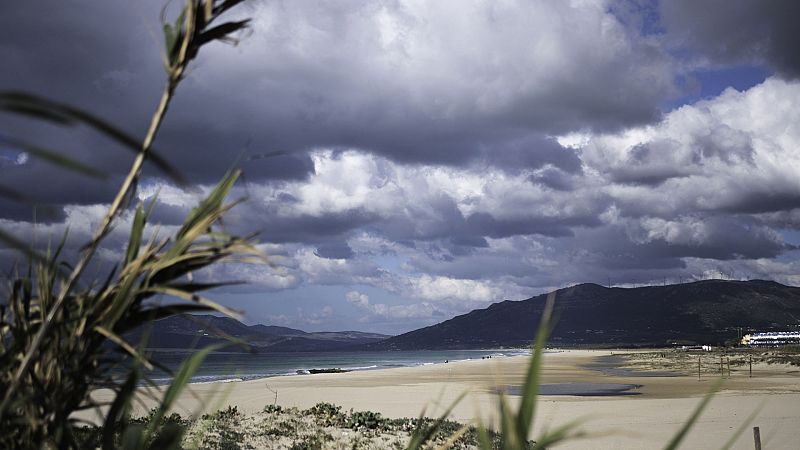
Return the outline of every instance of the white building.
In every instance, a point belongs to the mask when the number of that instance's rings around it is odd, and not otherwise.
[[[800,344],[800,331],[787,331],[785,332],[765,332],[748,334],[743,337],[741,343],[744,345],[752,347],[774,347],[795,344]]]

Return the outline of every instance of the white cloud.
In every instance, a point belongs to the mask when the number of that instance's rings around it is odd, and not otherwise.
[[[748,213],[777,211],[800,207],[800,179],[795,175],[800,167],[800,113],[795,106],[800,96],[800,83],[771,79],[742,93],[729,88],[718,97],[682,107],[668,114],[661,123],[616,134],[595,136],[582,149],[582,160],[614,185],[609,192],[624,213],[636,215],[647,214],[666,217],[689,212]]]
[[[427,302],[396,305],[389,305],[385,303],[370,303],[368,295],[355,291],[350,291],[345,294],[347,302],[368,313],[368,315],[362,317],[361,322],[366,322],[378,319],[429,319],[437,314],[441,315],[441,309]]]
[[[346,293],[346,298],[348,302],[359,307],[366,308],[370,306],[369,300],[369,296],[365,294],[361,293],[357,291],[350,291]]]
[[[464,302],[487,302],[499,300],[499,292],[488,284],[478,280],[458,279],[440,276],[423,275],[417,278],[408,279],[408,288],[411,295],[415,297],[430,301],[453,300]]]

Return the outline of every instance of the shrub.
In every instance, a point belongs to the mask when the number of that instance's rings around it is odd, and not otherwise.
[[[313,416],[317,422],[324,426],[338,426],[344,423],[346,416],[341,411],[341,407],[327,403],[321,402],[310,408],[303,413]]]
[[[357,412],[352,412],[345,418],[345,426],[352,429],[357,430],[365,429],[374,430],[378,429],[384,426],[387,421],[382,417],[380,413],[369,411],[355,411]]]

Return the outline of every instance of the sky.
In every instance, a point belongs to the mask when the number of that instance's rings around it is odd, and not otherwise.
[[[200,197],[231,168],[242,168],[244,176],[231,195],[246,200],[226,217],[224,227],[234,234],[258,233],[259,247],[269,256],[270,265],[229,264],[215,268],[204,276],[248,283],[214,291],[211,297],[244,312],[246,321],[310,330],[357,330],[395,334],[427,326],[501,300],[521,300],[561,287],[584,282],[627,287],[708,279],[766,279],[800,285],[800,74],[800,3],[791,0],[553,1],[402,0],[329,2],[252,0],[229,14],[229,19],[252,18],[236,45],[214,43],[204,47],[178,90],[154,149],[194,184],[190,189],[178,187],[154,167],[148,165],[137,198],[147,202],[159,193],[153,217],[164,233],[175,228]],[[31,0],[0,5],[0,89],[33,92],[104,116],[135,136],[143,136],[163,87],[161,20],[162,2],[126,0],[66,2]],[[86,127],[61,127],[0,113],[0,186],[25,193],[25,202],[0,196],[0,229],[41,245],[70,229],[66,255],[73,254],[94,230],[134,156]],[[57,150],[110,174],[102,181],[63,171],[13,145],[20,138]],[[106,273],[123,252],[131,217],[125,213],[102,249],[96,275]],[[9,267],[18,256],[0,244],[0,266]]]

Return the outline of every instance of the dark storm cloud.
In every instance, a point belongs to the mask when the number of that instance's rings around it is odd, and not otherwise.
[[[688,176],[695,169],[691,166],[682,166],[672,159],[677,145],[671,141],[663,140],[645,144],[637,144],[631,148],[625,161],[609,168],[608,173],[614,182],[627,184],[656,186],[669,179]]]
[[[664,230],[657,227],[644,230],[637,225],[617,225],[579,230],[572,242],[554,241],[550,243],[556,251],[548,257],[561,262],[565,273],[547,275],[568,280],[576,278],[606,282],[606,277],[613,276],[616,282],[642,282],[660,278],[659,273],[669,276],[680,274],[687,276],[700,274],[687,272],[687,259],[696,258],[700,260],[733,262],[775,257],[791,249],[779,236],[766,227],[758,225],[755,221],[721,217],[706,217],[689,224],[673,222],[664,225]]]
[[[2,6],[0,17],[0,54],[4,67],[0,77],[0,85],[4,89],[19,89],[32,91],[51,98],[90,107],[97,112],[131,124],[131,119],[138,117],[138,125],[145,125],[147,117],[138,115],[146,112],[158,99],[163,70],[159,66],[159,39],[148,34],[159,29],[158,24],[154,21],[145,26],[144,17],[157,18],[159,9],[158,2],[94,2],[82,0],[68,4],[61,2],[34,1]]]
[[[318,244],[315,254],[320,257],[331,259],[348,259],[353,257],[354,253],[353,251],[346,242],[331,242],[319,245]]]
[[[531,218],[520,218],[512,220],[499,220],[487,213],[475,213],[468,218],[467,222],[473,229],[478,230],[480,234],[497,238],[519,235],[527,235],[536,234],[553,237],[568,237],[574,235],[569,226],[568,221],[556,219],[552,220],[542,219],[538,220]]]
[[[252,35],[240,45],[246,58],[236,85],[254,87],[244,93],[226,92],[236,102],[243,128],[256,129],[267,124],[260,138],[276,149],[290,151],[320,146],[350,147],[378,153],[397,161],[457,165],[491,151],[491,160],[503,165],[503,161],[538,166],[548,163],[575,170],[575,157],[554,154],[553,147],[519,149],[520,142],[537,135],[542,142],[545,136],[577,129],[609,130],[657,119],[659,102],[673,91],[667,54],[639,39],[599,6],[571,7],[559,2],[515,5],[511,7],[457,3],[467,20],[454,22],[449,7],[387,3],[336,3],[323,8],[304,2],[258,4]],[[582,27],[582,34],[571,33],[576,25]],[[223,84],[225,79],[215,75],[211,77]]]
[[[369,225],[376,222],[378,218],[375,214],[359,209],[315,215],[301,215],[293,217],[284,217],[259,214],[257,210],[250,209],[246,203],[238,208],[228,217],[227,222],[232,231],[244,233],[253,232],[259,232],[259,240],[265,242],[279,243],[298,242],[313,244],[324,242],[329,239],[340,239],[349,232]],[[322,254],[327,254],[327,247],[323,246]],[[332,251],[337,244],[333,244]]]
[[[800,29],[797,25],[797,19],[800,15],[800,3],[793,0],[758,1],[744,0],[714,0],[710,1],[668,0],[660,2],[661,17],[669,36],[679,44],[702,53],[716,62],[724,64],[767,63],[785,77],[796,78],[800,75],[800,54],[797,50],[797,44],[800,40]]]
[[[489,164],[502,169],[509,173],[516,174],[533,169],[537,169],[547,165],[551,166],[571,174],[580,173],[582,166],[581,161],[575,149],[562,147],[554,139],[529,136],[528,137],[485,149],[483,157]]]
[[[297,144],[285,134],[291,125],[274,122],[260,113],[258,105],[251,105],[252,109],[241,111],[236,103],[220,95],[235,87],[223,87],[220,91],[197,92],[192,83],[188,83],[184,90],[179,92],[158,140],[158,145],[164,149],[163,155],[173,166],[178,167],[193,180],[200,182],[215,182],[229,169],[234,167],[241,168],[249,180],[255,181],[267,179],[280,180],[303,179],[314,170],[313,163],[305,152],[309,143]],[[200,66],[196,69],[198,78],[205,67]]]
[[[773,189],[765,190],[754,190],[742,193],[738,196],[729,199],[720,209],[722,211],[737,214],[756,214],[789,211],[800,208],[800,191],[794,189],[790,189],[790,186],[777,186]]]
[[[31,157],[25,164],[10,168],[0,168],[0,186],[13,190],[13,195],[8,196],[0,195],[0,218],[19,220],[29,220],[58,221],[64,218],[63,207],[67,204],[87,204],[106,203],[112,200],[120,180],[119,176],[105,179],[92,178],[57,167]]]
[[[522,262],[518,258],[514,258],[500,252],[480,251],[472,251],[459,257],[444,261],[418,257],[412,258],[412,263],[415,267],[424,272],[444,276],[449,276],[461,279],[471,279],[513,277],[517,279],[537,275],[542,276],[542,269]],[[520,248],[526,248],[523,244]]]
[[[681,222],[668,222],[646,223],[644,227],[637,221],[626,222],[590,228],[577,228],[572,237],[523,238],[519,236],[512,238],[514,251],[491,248],[476,248],[469,252],[455,252],[431,243],[424,254],[413,259],[414,266],[427,273],[458,278],[479,279],[487,277],[512,277],[518,286],[556,285],[582,280],[606,283],[608,277],[613,276],[616,282],[646,282],[666,276],[699,276],[687,267],[687,259],[722,262],[752,261],[761,258],[774,258],[793,248],[785,243],[775,232],[751,219],[709,216]],[[560,267],[558,271],[544,268],[535,262],[543,260]],[[527,256],[536,255],[543,259],[532,261],[519,257],[518,252]],[[530,244],[534,242],[545,243],[545,250]]]
[[[494,5],[458,5],[472,9],[468,23],[454,23],[447,8],[387,3],[338,3],[322,8],[310,3],[254,2],[238,13],[254,17],[252,28],[237,48],[212,43],[201,55],[178,92],[155,147],[192,181],[212,183],[238,160],[249,179],[303,179],[314,170],[305,152],[314,147],[343,147],[378,153],[398,162],[461,165],[479,159],[511,171],[550,164],[572,174],[581,167],[573,151],[561,148],[544,136],[577,129],[614,129],[655,119],[660,101],[672,91],[672,78],[667,56],[651,44],[637,40],[635,35],[600,7],[572,8],[560,3],[525,4],[511,9]],[[0,58],[7,69],[0,72],[0,88],[29,91],[77,105],[111,120],[135,135],[143,134],[165,79],[161,62],[160,2],[106,2],[78,5],[62,2],[31,1],[4,7],[0,19]],[[70,146],[30,124],[12,129],[23,137],[33,136],[115,175],[125,172],[130,158],[87,130],[81,131],[79,145]],[[73,194],[58,188],[48,202],[91,203],[111,194],[92,185]],[[32,179],[55,179],[60,171],[43,165]],[[535,44],[563,40],[556,49]],[[578,26],[582,34],[563,34]],[[259,157],[283,151],[283,157]],[[464,38],[476,44],[462,47]]]
[[[549,167],[530,176],[529,180],[534,183],[547,187],[554,190],[563,191],[570,191],[575,188],[575,184],[572,178],[567,174],[557,169]]]
[[[9,200],[0,196],[0,211],[2,211],[2,217],[9,220],[36,222],[34,221],[47,222],[60,222],[64,220],[66,216],[61,205],[56,205],[38,204],[28,200]]]
[[[142,136],[160,96],[165,77],[160,55],[162,42],[159,19],[162,2],[88,2],[83,6],[58,2],[31,1],[3,9],[0,19],[0,55],[4,68],[0,73],[0,89],[26,91],[73,105],[100,116],[135,136]],[[306,176],[314,166],[304,154],[263,157],[282,149],[272,147],[269,140],[259,139],[264,126],[252,127],[253,133],[236,125],[230,118],[236,106],[225,99],[224,91],[210,97],[195,77],[201,78],[208,64],[202,56],[193,66],[185,83],[179,90],[155,147],[159,154],[178,167],[185,177],[194,182],[214,182],[239,160],[251,178],[297,179]],[[72,127],[64,129],[3,114],[0,132],[60,152],[110,174],[120,174],[127,170],[132,157],[129,150],[119,148],[88,128]],[[90,203],[109,200],[114,186],[99,190],[97,184],[82,185],[79,179],[74,189],[53,189],[46,200],[61,203]],[[54,180],[62,176],[63,170],[44,164],[28,171],[28,180],[6,178],[27,190],[37,190],[30,180]],[[163,175],[149,165],[145,173],[158,176]],[[228,88],[237,85],[232,80]]]
[[[148,197],[143,200],[143,204],[150,208],[152,203],[152,211],[148,222],[163,225],[178,225],[183,224],[188,214],[190,211],[190,205],[175,205],[166,203],[154,197]],[[155,200],[154,205],[152,202]]]
[[[451,243],[456,246],[464,247],[487,248],[488,244],[485,238],[481,236],[457,236],[450,239]]]

